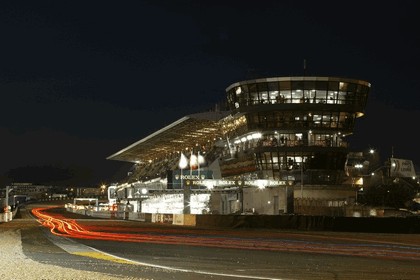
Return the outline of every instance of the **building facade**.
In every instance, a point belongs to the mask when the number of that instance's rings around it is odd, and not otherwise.
[[[270,178],[280,180],[287,180],[302,181],[306,184],[339,184],[343,182],[344,168],[349,145],[345,137],[353,133],[356,119],[364,115],[370,84],[364,81],[327,77],[280,77],[239,82],[231,85],[226,89],[229,108],[232,112],[231,125],[226,124],[224,132],[236,157],[242,154],[252,154],[257,164],[258,178]]]
[[[356,120],[364,114],[371,85],[365,81],[332,77],[275,77],[237,82],[226,88],[228,110],[187,116],[118,152],[107,159],[133,161],[133,167],[127,179],[116,188],[120,201],[140,200],[151,209],[151,201],[157,201],[161,204],[165,197],[182,197],[183,202],[167,202],[181,205],[176,209],[190,208],[191,198],[202,194],[200,202],[204,207],[202,212],[227,214],[248,212],[266,214],[290,213],[297,209],[293,202],[296,197],[323,199],[328,206],[344,203],[349,196],[354,195],[354,190],[344,184],[347,178],[345,168],[349,147],[347,137],[353,133]],[[148,189],[148,195],[137,200],[134,194],[140,193],[140,189]],[[179,159],[187,155],[187,163],[181,166]],[[199,157],[205,158],[200,162],[196,162]],[[207,196],[207,203],[202,199]]]

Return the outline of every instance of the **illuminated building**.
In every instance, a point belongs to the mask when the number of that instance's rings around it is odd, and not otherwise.
[[[348,151],[348,143],[345,136],[352,135],[356,118],[363,116],[370,87],[369,83],[362,81],[325,77],[292,77],[290,78],[274,78],[254,80],[236,83],[227,88],[228,100],[229,107],[232,111],[232,122],[238,125],[229,127],[227,124],[225,134],[229,137],[235,153],[251,152],[255,153],[258,169],[262,178],[286,179],[292,176],[294,180],[302,181],[309,184],[340,184],[343,179],[345,162]],[[256,133],[261,134],[261,138],[257,139],[252,138]]]
[[[363,116],[371,85],[365,81],[331,77],[277,77],[243,81],[232,84],[226,89],[227,97],[227,110],[202,113],[187,116],[112,155],[108,159],[134,162],[134,167],[126,181],[120,185],[120,199],[136,199],[126,193],[135,193],[136,188],[145,187],[156,194],[175,193],[189,188],[192,192],[186,195],[184,191],[184,201],[199,193],[212,192],[209,210],[219,207],[219,213],[226,213],[254,211],[264,214],[275,214],[283,212],[293,212],[293,200],[297,198],[321,198],[325,200],[344,199],[354,191],[343,185],[346,176],[344,168],[349,150],[349,144],[346,137],[353,133],[356,119]],[[179,168],[179,160],[181,153],[194,158],[198,155],[204,156],[206,164],[191,164],[185,168]],[[225,180],[226,185],[219,180]]]

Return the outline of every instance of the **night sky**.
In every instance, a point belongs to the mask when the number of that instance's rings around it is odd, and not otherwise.
[[[263,77],[302,76],[304,58],[307,66],[306,76],[331,76],[365,80],[373,85],[364,117],[357,120],[355,134],[350,138],[351,150],[357,151],[371,147],[379,150],[384,159],[391,156],[413,160],[416,165],[420,165],[420,153],[418,135],[420,115],[419,101],[420,87],[420,32],[419,1],[269,1],[198,1],[74,1],[1,1],[0,6],[0,93],[1,99],[0,120],[0,175],[16,167],[49,165],[62,166],[78,165],[92,172],[86,182],[93,185],[108,181],[130,165],[105,159],[116,152],[188,114],[207,111],[226,98],[225,89],[234,82]]]

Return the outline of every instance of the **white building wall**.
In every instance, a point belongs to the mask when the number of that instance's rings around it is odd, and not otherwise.
[[[280,186],[282,187],[273,187],[261,189],[253,187],[243,188],[243,209],[245,213],[252,213],[272,215],[276,215],[285,212],[286,206],[286,187]]]

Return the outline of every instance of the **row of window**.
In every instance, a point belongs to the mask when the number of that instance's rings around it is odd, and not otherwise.
[[[270,152],[256,153],[256,160],[258,168],[266,174],[272,174],[273,179],[281,179],[291,171],[303,171],[308,176],[307,170],[332,170],[330,171],[338,170],[343,171],[346,159],[346,154],[341,152],[335,152],[331,151],[327,153],[322,153],[304,154],[297,152],[285,152],[283,153],[272,151]]]
[[[337,104],[359,104],[363,105],[366,104],[369,87],[365,85],[353,83],[332,81],[279,81],[275,82],[268,82],[245,84],[231,88],[228,92],[228,102],[232,109],[242,106],[247,106],[255,104],[297,103],[314,103]]]
[[[370,88],[367,84],[355,83],[356,82],[334,81],[308,80],[294,80],[296,81],[288,80],[283,80],[285,81],[258,82],[242,83],[238,86],[232,88],[228,91],[234,91],[238,95],[249,92],[264,92],[277,91],[281,90],[288,91],[304,90],[308,91],[313,90],[336,91],[349,92],[368,93]]]
[[[237,108],[244,106],[249,106],[261,104],[282,104],[286,103],[291,104],[303,103],[322,104],[358,104],[363,105],[366,100],[366,96],[358,96],[352,93],[348,93],[338,92],[330,93],[319,91],[312,91],[306,94],[302,92],[280,92],[280,93],[276,91],[269,94],[251,94],[248,96],[241,96],[241,98],[233,98],[233,100],[230,104]]]
[[[346,147],[347,143],[340,137],[336,134],[331,135],[324,133],[315,133],[307,132],[305,133],[278,133],[266,134],[261,138],[255,139],[244,137],[236,139],[237,140],[233,139],[233,143],[231,145],[231,150],[234,152],[246,152],[250,149],[265,147],[283,147],[306,146],[334,147]]]
[[[349,130],[353,130],[354,122],[355,118],[354,114],[339,112],[323,112],[311,113],[284,111],[272,111],[268,112],[263,112],[249,113],[247,116],[248,129],[292,129],[305,127],[306,128],[331,128]]]

